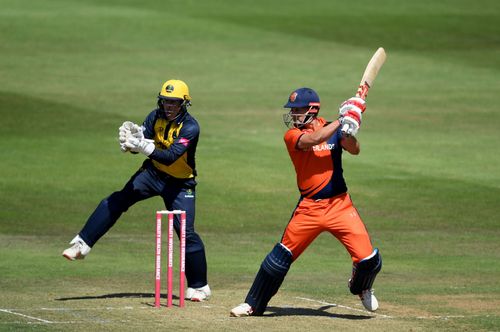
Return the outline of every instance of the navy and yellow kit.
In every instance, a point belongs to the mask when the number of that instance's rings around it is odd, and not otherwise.
[[[161,196],[167,210],[186,210],[186,275],[188,287],[197,288],[207,285],[207,266],[204,245],[200,237],[194,229],[196,190],[196,177],[195,154],[200,131],[197,121],[184,109],[174,121],[168,121],[162,116],[161,110],[157,109],[148,114],[143,124],[144,138],[155,140],[155,149],[144,162],[142,166],[130,179],[120,191],[116,191],[101,201],[79,234],[82,239],[91,247],[112,227],[122,214],[137,202],[156,196]],[[179,221],[176,215],[174,222],[175,231],[179,233]],[[146,222],[153,215],[143,217]]]
[[[131,121],[125,121],[118,129],[118,140],[120,144],[120,151],[128,155],[147,156],[140,168],[136,170],[123,187],[101,200],[81,230],[71,242],[72,246],[63,251],[63,256],[70,260],[83,259],[100,239],[113,227],[120,217],[136,203],[154,197],[161,197],[164,207],[158,204],[139,218],[135,218],[134,222],[153,224],[154,212],[162,209],[185,211],[186,220],[185,227],[185,275],[187,283],[186,299],[197,302],[210,298],[211,293],[207,279],[207,264],[204,243],[195,229],[196,187],[196,170],[195,155],[200,133],[199,124],[188,111],[192,100],[188,86],[183,80],[171,79],[163,83],[156,99],[156,109],[148,112],[141,126]],[[180,231],[180,215],[174,215],[174,228],[178,238]],[[121,165],[113,165],[115,169]]]
[[[170,122],[159,116],[159,111],[155,110],[148,115],[143,124],[144,130],[144,136],[149,139],[154,139],[156,150],[149,156],[155,168],[168,175],[178,179],[190,179],[196,177],[195,156],[200,130],[198,123],[188,112],[184,112],[178,119]]]

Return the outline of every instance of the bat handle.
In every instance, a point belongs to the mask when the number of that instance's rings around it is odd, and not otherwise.
[[[347,133],[348,128],[349,130],[349,126],[348,124],[344,124],[341,130],[342,133]]]
[[[356,94],[356,98],[357,97],[361,98],[365,100],[367,96],[370,86],[366,82],[362,84],[361,84],[358,89]]]

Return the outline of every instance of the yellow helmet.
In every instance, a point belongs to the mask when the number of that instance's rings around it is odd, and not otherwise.
[[[167,81],[163,84],[160,92],[158,96],[159,99],[177,99],[184,100],[184,103],[188,103],[191,99],[189,92],[189,89],[186,83],[180,80],[171,79]]]

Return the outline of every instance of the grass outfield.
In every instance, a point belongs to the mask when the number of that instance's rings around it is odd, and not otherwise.
[[[196,1],[66,0],[28,1],[0,0],[0,159],[0,330],[150,330],[163,328],[214,331],[281,331],[328,330],[415,331],[500,330],[500,233],[499,228],[500,166],[498,94],[500,67],[500,4],[496,1],[420,1],[411,4],[399,1],[358,1],[348,6],[344,1]],[[374,287],[381,306],[376,314],[366,312],[345,286],[351,270],[348,254],[335,239],[323,233],[295,264],[263,318],[230,319],[229,310],[243,300],[261,261],[279,239],[298,198],[292,166],[283,143],[282,107],[291,91],[304,85],[314,88],[321,95],[323,117],[335,119],[339,103],[353,94],[369,57],[380,45],[385,47],[389,57],[368,98],[368,107],[360,134],[362,154],[344,157],[345,175],[352,197],[385,261]],[[193,101],[192,112],[203,128],[198,150],[197,228],[206,245],[213,299],[205,303],[187,303],[186,309],[153,309],[154,210],[163,208],[161,198],[139,203],[128,211],[83,261],[69,263],[59,255],[102,198],[123,186],[144,158],[118,152],[117,129],[125,119],[140,123],[154,106],[157,91],[167,78],[181,78],[189,84]]]

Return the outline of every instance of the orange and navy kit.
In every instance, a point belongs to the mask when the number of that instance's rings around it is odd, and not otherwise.
[[[297,259],[302,253],[321,232],[328,231],[340,241],[348,251],[354,263],[358,262],[372,254],[373,248],[367,231],[347,192],[347,187],[343,175],[341,156],[342,152],[341,140],[342,136],[340,128],[326,141],[321,143],[306,150],[298,150],[297,145],[301,136],[312,131],[311,129],[292,128],[286,132],[284,138],[286,146],[297,175],[297,183],[301,196],[281,239],[281,243],[292,252],[293,261]],[[323,126],[328,124],[324,118],[318,117],[317,121]]]
[[[376,310],[378,304],[371,288],[377,274],[381,270],[382,262],[378,249],[373,249],[368,233],[347,192],[347,188],[343,175],[341,158],[343,149],[342,145],[343,139],[352,140],[352,138],[344,138],[340,128],[334,129],[335,125],[318,116],[320,101],[318,94],[312,89],[305,87],[292,91],[284,108],[291,110],[283,115],[283,121],[289,129],[284,136],[285,143],[296,172],[297,185],[301,195],[298,203],[280,241],[264,259],[243,304],[235,308],[230,314],[238,316],[241,311],[248,315],[262,315],[266,309],[269,302],[279,289],[292,264],[320,233],[327,231],[337,238],[344,246],[351,256],[353,267],[348,286],[352,294],[359,295],[363,305],[371,311]],[[308,135],[328,125],[327,133],[336,130],[325,141],[305,149],[299,149],[300,142],[302,135]],[[304,136],[304,142],[310,141],[310,137]]]

